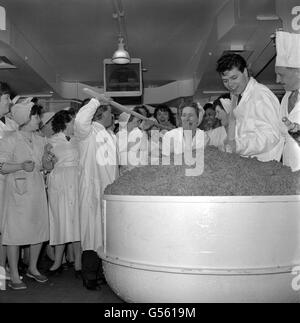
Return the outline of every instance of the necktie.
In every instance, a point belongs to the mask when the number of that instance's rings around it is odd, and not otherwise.
[[[239,94],[237,102],[238,105],[240,101],[241,100],[242,96],[243,95]]]
[[[294,90],[296,91],[293,91],[290,95],[288,99],[288,114],[292,111],[296,104],[298,99],[298,90]]]

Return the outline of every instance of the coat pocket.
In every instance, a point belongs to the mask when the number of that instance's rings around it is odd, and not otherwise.
[[[14,184],[16,193],[20,195],[25,195],[23,194],[27,193],[27,178],[24,176],[16,176],[14,179]]]

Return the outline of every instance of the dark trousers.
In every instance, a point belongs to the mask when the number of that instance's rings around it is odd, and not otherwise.
[[[98,278],[102,276],[102,262],[98,255],[95,251],[91,250],[86,250],[88,251],[83,251],[82,256],[82,275],[83,279],[88,280],[95,280],[100,279]]]

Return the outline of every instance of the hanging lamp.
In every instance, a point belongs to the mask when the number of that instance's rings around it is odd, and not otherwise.
[[[130,63],[130,56],[128,52],[124,49],[124,45],[123,38],[121,37],[119,37],[118,48],[114,53],[112,57],[112,62],[116,64],[126,64]]]

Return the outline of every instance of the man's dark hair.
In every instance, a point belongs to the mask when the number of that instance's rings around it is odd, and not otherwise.
[[[246,67],[247,69],[247,63],[244,58],[240,55],[233,53],[229,53],[231,54],[226,54],[221,57],[217,62],[217,66],[216,71],[221,74],[223,74],[227,71],[229,71],[235,67],[241,72],[243,73],[245,69]]]
[[[92,119],[92,121],[98,121],[102,119],[102,117],[103,113],[109,109],[110,105],[106,105],[107,104],[103,105],[100,105],[97,109]]]

